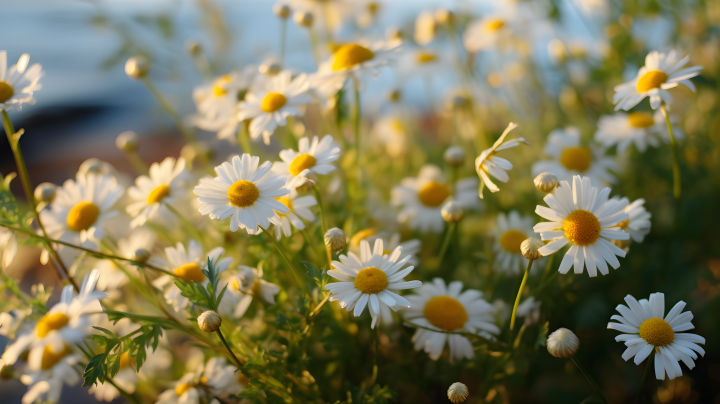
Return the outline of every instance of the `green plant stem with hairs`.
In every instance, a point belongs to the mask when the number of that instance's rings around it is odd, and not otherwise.
[[[240,361],[236,356],[230,347],[220,329],[219,328],[214,332],[216,332],[223,344],[227,351],[232,357],[234,360],[237,367],[239,368],[243,367],[242,363]]]
[[[510,324],[509,331],[509,341],[512,342],[512,332],[514,328],[517,312],[518,307],[523,293],[523,290],[527,282],[528,276],[534,260],[529,260],[528,264],[521,282],[517,295],[513,308]]]
[[[271,234],[263,227],[258,225],[259,228],[266,234],[268,238],[276,248],[288,265],[295,279],[298,284],[303,290],[306,295],[308,294],[307,286],[300,277],[299,273],[283,249]]]

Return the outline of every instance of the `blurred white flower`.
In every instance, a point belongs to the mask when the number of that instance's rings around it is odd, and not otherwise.
[[[282,150],[279,155],[282,161],[273,162],[272,169],[274,173],[287,177],[285,186],[290,190],[294,190],[299,186],[303,184],[308,175],[313,174],[325,175],[336,169],[331,163],[339,158],[341,151],[340,147],[333,139],[332,135],[326,135],[321,139],[315,135],[312,139],[304,137],[299,140],[298,151],[291,149]]]
[[[43,86],[38,82],[44,73],[40,64],[36,63],[27,68],[30,57],[27,53],[21,55],[17,63],[7,67],[7,52],[3,50],[0,53],[0,110],[5,110],[10,111],[16,109],[21,111],[23,102],[31,105],[35,104],[36,100],[33,96],[34,91],[40,90]]]
[[[280,287],[272,283],[262,279],[263,273],[262,269],[255,268],[243,265],[239,265],[238,270],[233,272],[229,271],[224,279],[228,285],[226,292],[220,304],[219,309],[220,314],[237,318],[243,316],[254,298],[262,299],[268,304],[275,304],[275,297],[280,291]]]
[[[509,176],[506,171],[512,169],[513,165],[507,160],[495,155],[496,152],[515,147],[521,143],[528,144],[523,137],[504,142],[504,138],[519,125],[510,123],[492,147],[483,151],[475,160],[475,167],[478,174],[487,188],[494,193],[500,190],[492,181],[487,174],[489,174],[501,182],[506,183],[509,181]],[[482,199],[484,195],[480,191],[479,195]]]
[[[187,192],[186,188],[183,183],[183,174],[186,170],[185,160],[181,157],[177,161],[171,157],[167,157],[160,163],[153,163],[149,170],[149,176],[142,175],[137,178],[134,186],[128,188],[128,194],[133,201],[126,208],[127,213],[134,218],[130,223],[131,228],[144,225],[149,220],[163,213],[159,211],[164,211],[166,215],[170,213],[165,204],[178,203]]]
[[[528,216],[522,216],[516,211],[512,209],[507,216],[503,213],[499,213],[496,218],[496,228],[494,232],[494,240],[493,250],[496,255],[494,261],[494,267],[503,271],[509,274],[517,274],[527,266],[529,260],[522,255],[520,246],[523,241],[534,235],[533,226],[533,219]]]

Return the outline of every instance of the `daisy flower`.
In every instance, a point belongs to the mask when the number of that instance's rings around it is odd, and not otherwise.
[[[392,291],[417,288],[423,284],[419,280],[404,281],[404,277],[408,275],[415,267],[410,266],[401,270],[411,256],[407,256],[399,260],[402,252],[402,247],[396,247],[391,254],[385,254],[383,241],[379,239],[375,241],[373,251],[367,241],[361,241],[361,249],[359,257],[350,251],[347,256],[339,255],[340,262],[336,261],[331,262],[334,269],[328,271],[328,275],[340,281],[326,285],[326,289],[332,292],[330,301],[340,301],[340,307],[353,312],[355,317],[361,316],[367,304],[372,318],[371,328],[374,328],[381,313],[380,305],[386,305],[395,312],[401,307],[410,307],[410,301]]]
[[[0,226],[0,269],[3,270],[7,268],[12,262],[17,252],[18,243],[17,241],[17,237],[14,231],[8,229]]]
[[[93,247],[106,235],[105,226],[109,220],[119,212],[110,209],[122,197],[124,190],[112,176],[89,173],[85,175],[78,174],[75,181],[67,179],[62,187],[57,187],[56,196],[48,208],[40,212],[41,218],[49,237],[70,243]]]
[[[610,188],[599,189],[591,185],[590,177],[574,176],[571,188],[567,181],[563,181],[553,194],[546,195],[544,199],[549,207],[537,206],[535,213],[551,222],[538,223],[534,227],[534,231],[541,234],[541,240],[555,240],[538,251],[544,256],[553,254],[569,243],[571,246],[560,264],[559,272],[565,274],[574,264],[574,273],[581,274],[585,266],[590,277],[596,277],[598,269],[603,276],[609,273],[606,262],[616,269],[621,265],[615,256],[625,257],[626,253],[608,240],[628,240],[630,236],[616,226],[628,218],[628,214],[623,211],[624,204],[608,199]]]
[[[528,265],[528,259],[523,256],[520,249],[521,242],[534,235],[532,218],[525,216],[521,216],[517,211],[513,210],[507,216],[502,213],[498,214],[496,220],[496,228],[493,234],[495,241],[493,247],[495,254],[494,266],[509,274],[517,274]]]
[[[472,344],[468,338],[459,334],[448,334],[441,331],[477,333],[491,339],[501,331],[494,322],[493,313],[494,307],[482,298],[482,292],[470,289],[462,292],[463,282],[455,281],[446,286],[445,282],[440,278],[434,278],[432,283],[426,283],[417,290],[415,295],[408,296],[411,307],[404,312],[410,323],[435,330],[417,329],[412,339],[414,347],[418,351],[422,349],[434,360],[438,360],[447,342],[450,353],[450,361],[464,359],[471,359],[475,356]]]
[[[510,123],[498,140],[494,143],[492,147],[483,151],[475,160],[475,167],[477,173],[487,188],[494,193],[500,190],[490,179],[488,173],[503,183],[508,183],[509,177],[506,171],[512,169],[513,165],[507,160],[503,158],[495,156],[496,152],[518,146],[521,143],[528,144],[524,138],[518,138],[505,142],[504,141],[507,134],[519,125]],[[479,193],[480,198],[484,198],[482,192]]]
[[[29,404],[37,402],[46,402],[55,403],[59,402],[63,385],[67,385],[71,386],[77,384],[81,379],[82,368],[79,367],[78,363],[81,359],[80,355],[71,353],[66,345],[64,348],[57,352],[50,349],[42,356],[42,363],[39,368],[33,369],[28,373],[21,376],[20,381],[24,384],[29,386],[28,390],[21,400],[22,404]]]
[[[176,247],[168,247],[164,249],[167,260],[156,258],[151,259],[152,263],[171,272],[180,280],[186,283],[197,282],[203,286],[207,286],[208,280],[202,270],[207,268],[208,259],[212,262],[217,271],[221,273],[225,271],[233,259],[229,257],[221,258],[225,251],[222,247],[215,247],[205,257],[202,248],[197,241],[191,239],[187,251],[183,244],[178,242]],[[174,283],[176,278],[169,275],[162,275],[152,282],[155,287],[164,291],[166,302],[179,312],[187,306],[189,302],[188,298],[181,295],[181,291]]]
[[[185,171],[185,160],[181,157],[176,161],[173,157],[168,157],[160,163],[153,163],[149,170],[149,176],[141,175],[136,179],[135,186],[128,188],[128,194],[133,201],[126,208],[127,213],[134,218],[130,223],[131,228],[141,226],[154,217],[160,214],[159,210],[170,211],[162,205],[176,203],[186,192],[182,182],[182,175]]]
[[[146,227],[139,227],[132,230],[128,236],[117,240],[117,255],[124,258],[141,261],[148,258],[154,246],[157,239],[157,234],[152,230]],[[101,275],[97,285],[97,289],[103,291],[108,291],[117,289],[126,284],[128,279],[125,273],[117,265],[123,265],[123,268],[131,273],[136,273],[137,271],[135,266],[109,260],[102,260],[97,265],[97,269]],[[143,255],[147,253],[147,256],[138,256],[138,252]]]
[[[128,350],[120,355],[120,359],[119,372],[111,379],[115,384],[129,394],[133,394],[139,381],[138,374],[134,368],[135,364],[135,358],[131,358]],[[98,383],[90,387],[87,393],[93,394],[98,401],[105,401],[110,402],[121,395],[119,390],[114,386],[108,382],[104,383]]]
[[[193,193],[199,197],[200,206],[199,210],[202,215],[208,215],[212,219],[224,220],[231,216],[230,227],[231,231],[235,232],[240,228],[245,228],[249,234],[256,234],[258,226],[268,228],[271,222],[275,224],[282,223],[277,213],[286,214],[290,211],[288,207],[275,199],[286,195],[291,192],[285,188],[286,178],[271,172],[271,163],[267,161],[258,167],[259,157],[247,154],[232,157],[232,164],[225,162],[214,168],[219,177],[201,179],[199,185],[194,188]]]
[[[241,317],[248,308],[254,297],[261,299],[271,305],[275,305],[275,296],[279,293],[280,287],[263,279],[263,270],[239,264],[238,271],[226,278],[228,287],[219,308],[220,314],[236,317]]]
[[[644,206],[645,200],[641,198],[630,203],[628,199],[616,196],[610,199],[612,201],[616,201],[623,206],[622,211],[628,214],[628,219],[621,222],[616,226],[629,234],[633,241],[640,243],[643,241],[645,236],[650,232],[651,226],[650,218],[652,217],[652,214],[646,210]]]
[[[243,386],[238,382],[243,373],[234,374],[237,369],[235,366],[228,365],[224,358],[216,357],[212,357],[205,365],[193,372],[187,373],[175,384],[174,388],[165,391],[158,396],[157,404],[196,404],[205,403],[218,404],[219,402],[214,396],[229,395],[234,395],[243,390]]]
[[[455,200],[465,209],[476,209],[480,207],[480,201],[476,192],[477,184],[477,178],[466,178],[455,182],[454,196],[452,190],[452,185],[448,185],[439,168],[434,165],[425,165],[421,169],[417,178],[404,178],[400,185],[393,188],[392,193],[392,203],[396,206],[403,206],[398,215],[398,221],[402,223],[409,223],[411,229],[418,229],[423,232],[431,230],[437,233],[442,232],[445,222],[442,217],[441,212],[444,203],[451,200]]]
[[[289,195],[275,198],[289,209],[288,214],[279,214],[281,224],[274,224],[272,229],[277,240],[280,240],[283,234],[287,237],[292,235],[291,225],[299,230],[305,230],[305,224],[302,219],[311,222],[315,220],[315,216],[309,208],[318,204],[315,197],[311,195],[295,198]]]
[[[630,110],[646,97],[650,97],[650,104],[653,109],[657,109],[663,101],[667,104],[671,104],[673,99],[667,90],[682,84],[695,92],[695,87],[689,79],[698,75],[703,66],[682,67],[689,62],[689,55],[678,61],[679,53],[672,49],[668,54],[652,51],[646,56],[645,65],[641,67],[637,75],[632,81],[616,86],[613,101],[616,105],[615,110]]]
[[[38,82],[43,75],[41,64],[36,63],[27,68],[30,58],[29,54],[25,53],[19,58],[18,63],[7,68],[7,52],[3,50],[0,53],[0,110],[4,110],[9,111],[14,109],[21,110],[23,102],[32,105],[37,101],[33,96],[33,92],[41,89],[42,85]]]
[[[279,154],[282,161],[273,163],[272,170],[279,175],[286,176],[287,180],[285,186],[289,189],[293,190],[304,183],[305,178],[310,174],[325,175],[336,169],[331,163],[339,158],[341,150],[339,146],[333,139],[331,135],[326,135],[320,140],[316,135],[311,139],[304,137],[299,140],[298,147],[298,151],[291,149],[282,150]]]
[[[559,180],[572,181],[573,176],[580,175],[590,178],[595,186],[600,186],[602,182],[614,183],[616,179],[608,170],[618,171],[619,167],[613,159],[605,156],[605,150],[591,146],[589,147],[582,144],[579,130],[575,127],[568,127],[564,129],[555,129],[550,133],[544,152],[553,159],[551,160],[536,162],[531,169],[534,176],[544,172],[549,172],[555,175]]]
[[[312,97],[307,93],[310,87],[310,83],[306,74],[301,74],[292,80],[291,71],[282,71],[274,77],[268,80],[265,86],[261,89],[247,93],[244,101],[240,102],[237,109],[237,121],[243,121],[250,118],[249,132],[252,139],[257,139],[262,133],[264,144],[270,144],[270,138],[278,126],[286,126],[288,116],[301,116],[303,112],[297,107],[312,102]]]
[[[625,152],[631,144],[634,144],[637,150],[641,153],[645,152],[647,145],[654,147],[659,145],[656,135],[658,129],[652,114],[645,112],[634,112],[629,114],[623,113],[617,113],[611,116],[601,116],[598,122],[598,128],[594,137],[595,141],[608,148],[617,145],[617,151],[621,154]]]
[[[404,156],[408,149],[408,130],[405,125],[397,114],[392,114],[381,118],[374,124],[371,133],[375,142],[380,145],[383,145],[386,153],[391,157],[396,158]]]
[[[398,232],[390,234],[385,232],[380,232],[374,229],[363,229],[354,234],[350,239],[349,246],[349,250],[356,254],[360,253],[360,245],[361,241],[365,240],[369,243],[373,243],[378,239],[382,239],[385,247],[384,254],[391,254],[393,250],[399,246],[403,248],[403,254],[408,255],[412,257],[406,262],[410,265],[418,266],[419,262],[418,255],[421,249],[421,241],[417,239],[407,240],[401,243],[401,236]]]
[[[512,36],[513,17],[505,15],[492,15],[479,20],[472,22],[468,27],[463,36],[463,43],[467,51],[473,53],[492,48],[498,46],[502,47],[506,45]]]
[[[698,344],[705,344],[705,339],[699,335],[682,332],[695,328],[691,321],[693,317],[692,312],[681,312],[685,307],[686,303],[682,301],[678,302],[664,318],[665,308],[664,293],[652,293],[649,299],[642,299],[638,302],[632,295],[627,295],[625,299],[627,306],[621,304],[615,308],[621,315],[614,315],[610,318],[619,322],[609,322],[607,328],[616,330],[622,333],[616,337],[616,341],[623,341],[627,348],[621,356],[626,361],[634,357],[634,362],[637,366],[655,350],[655,375],[658,380],[664,380],[666,372],[670,380],[683,375],[679,364],[680,360],[690,369],[695,368],[694,360],[698,358],[696,352],[704,356],[705,352]]]

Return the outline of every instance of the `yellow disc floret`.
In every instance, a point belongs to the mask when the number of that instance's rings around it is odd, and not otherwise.
[[[334,61],[332,67],[332,71],[338,71],[350,68],[361,63],[365,62],[374,58],[374,52],[367,48],[356,44],[346,44],[339,47],[334,53]]]
[[[647,128],[653,126],[655,123],[653,117],[649,113],[643,112],[634,112],[629,114],[628,118],[628,122],[631,127],[638,128]]]
[[[271,92],[266,95],[263,99],[261,104],[261,108],[264,112],[271,113],[275,112],[281,109],[287,102],[287,98],[283,94],[279,93]]]
[[[52,345],[47,345],[43,350],[41,361],[41,370],[48,370],[52,368],[61,360],[70,353],[68,347],[64,345],[62,349],[58,352],[56,352]]]
[[[234,206],[242,208],[248,207],[253,205],[260,195],[259,189],[257,187],[253,182],[245,180],[239,180],[230,186],[227,193],[230,203]]]
[[[668,322],[660,318],[651,318],[646,320],[640,325],[639,330],[640,337],[655,347],[663,347],[671,344],[674,340],[674,331]]]
[[[274,199],[278,201],[280,202],[291,210],[293,206],[292,202],[288,197],[282,196],[283,197],[278,197]],[[276,211],[276,213],[280,216],[285,216],[288,214],[284,214]]]
[[[8,101],[14,95],[14,91],[13,87],[6,82],[2,81],[0,81],[0,103],[2,103]]]
[[[572,212],[568,215],[563,223],[562,229],[564,230],[566,238],[571,242],[579,246],[585,246],[593,244],[599,237],[601,230],[601,224],[594,214],[585,210],[579,209]]]
[[[120,360],[120,368],[121,370],[135,365],[136,361],[136,357],[130,357],[129,355],[129,351],[125,351],[127,352],[122,353],[119,360]]]
[[[354,282],[354,286],[363,293],[372,294],[376,294],[385,290],[388,285],[388,278],[384,271],[375,267],[368,267],[361,270],[357,275]]]
[[[505,22],[501,20],[495,19],[491,20],[490,20],[485,23],[485,28],[486,30],[491,32],[495,32],[499,30],[503,27],[505,26]]]
[[[213,87],[213,93],[215,97],[220,97],[224,95],[228,92],[224,87],[224,85],[225,85],[231,81],[230,76],[228,75],[224,75],[222,76],[216,80]]]
[[[647,72],[638,80],[636,85],[637,91],[641,93],[646,92],[653,89],[658,88],[668,79],[668,75],[664,72],[660,70],[653,70]]]
[[[439,207],[451,194],[450,188],[446,185],[435,181],[431,181],[422,187],[418,193],[418,199],[425,205],[429,207]]]
[[[521,243],[526,239],[527,239],[527,235],[523,232],[518,230],[511,229],[506,231],[500,236],[499,241],[500,245],[506,252],[515,253],[521,253],[520,247]]]
[[[93,225],[99,216],[100,211],[98,207],[91,202],[80,202],[68,211],[66,222],[69,229],[76,232],[87,229]]]
[[[180,384],[176,385],[175,392],[177,396],[181,396],[190,389],[194,387],[193,384],[189,383],[178,383]]]
[[[590,168],[592,155],[590,149],[583,147],[571,147],[563,150],[560,158],[560,162],[566,169],[580,172],[584,172]]]
[[[627,219],[619,223],[615,226],[613,227],[618,227],[623,230],[625,230],[629,224],[630,219]]]
[[[204,281],[205,277],[201,269],[197,263],[188,263],[174,269],[173,272],[175,275],[186,283],[193,281],[200,283]]]
[[[147,203],[151,205],[157,203],[161,201],[170,194],[170,189],[166,184],[161,184],[150,192],[147,199]]]
[[[47,314],[41,318],[38,322],[36,326],[37,336],[40,338],[44,338],[51,331],[60,329],[67,325],[69,321],[69,317],[63,313],[57,313],[53,314]]]
[[[423,64],[432,62],[436,60],[437,58],[434,54],[424,51],[420,51],[417,55],[416,59],[419,64]]]
[[[467,312],[463,305],[455,298],[448,296],[437,296],[430,299],[426,304],[424,311],[425,318],[434,326],[443,330],[452,331],[463,328],[468,318]]]
[[[314,167],[317,161],[315,157],[309,154],[298,154],[293,160],[290,164],[288,169],[291,175],[296,176],[303,172],[305,170]]]

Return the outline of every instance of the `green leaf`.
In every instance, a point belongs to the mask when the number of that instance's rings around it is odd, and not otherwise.
[[[181,290],[181,295],[189,299],[193,304],[210,309],[214,309],[210,296],[203,286],[196,282],[186,283],[180,280],[176,280],[174,283]]]
[[[95,384],[99,383],[103,383],[105,380],[105,363],[108,355],[105,353],[101,353],[91,358],[87,365],[83,374],[84,381],[82,387],[89,387]]]
[[[325,291],[325,287],[328,283],[330,279],[326,271],[321,271],[308,262],[302,260],[302,264],[309,270],[306,273],[307,276],[312,279],[321,291]]]
[[[544,324],[539,327],[538,335],[535,343],[535,347],[537,350],[537,348],[546,346],[548,332],[549,330],[549,321],[546,321]]]

